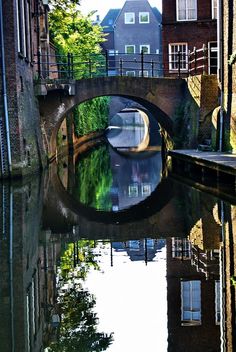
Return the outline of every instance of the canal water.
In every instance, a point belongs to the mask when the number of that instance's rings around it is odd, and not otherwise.
[[[118,149],[103,141],[90,145],[85,153],[77,152],[53,164],[44,174],[14,183],[1,183],[0,280],[0,351],[23,352],[57,351],[96,352],[102,351],[115,352],[155,352],[203,352],[234,351],[235,341],[235,293],[236,279],[234,275],[235,260],[236,202],[225,194],[215,195],[211,188],[204,189],[198,182],[185,184],[178,178],[167,173],[158,145],[141,152],[131,149],[135,144]],[[139,126],[140,139],[136,146],[143,141]],[[117,141],[117,132],[111,136]]]

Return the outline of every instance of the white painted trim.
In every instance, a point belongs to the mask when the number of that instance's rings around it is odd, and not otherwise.
[[[140,44],[139,48],[140,54],[142,51],[142,47],[147,47],[148,48],[148,52],[143,54],[150,54],[150,44]]]
[[[150,13],[146,11],[147,12],[139,12],[139,23],[142,24],[149,24],[150,22]],[[144,15],[148,15],[148,21],[146,22],[142,22],[141,20],[141,16]]]
[[[197,19],[198,8],[197,5],[197,0],[195,0],[196,8],[196,18],[192,19],[182,19],[184,20],[177,18],[179,17],[179,13],[178,8],[179,0],[176,0],[176,20],[179,22],[194,21],[198,20]],[[185,0],[186,2],[187,5],[187,0]]]
[[[124,23],[127,24],[135,24],[135,13],[133,12],[125,12],[124,15]],[[126,15],[133,15],[133,17],[134,21],[132,22],[127,21],[126,17],[128,16]]]
[[[135,45],[131,44],[129,45],[125,45],[125,54],[135,54],[136,50]],[[133,47],[134,48],[134,52],[132,53],[127,53],[127,47]]]

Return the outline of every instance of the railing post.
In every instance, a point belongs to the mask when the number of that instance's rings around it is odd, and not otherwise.
[[[203,49],[202,47],[203,53],[203,74],[206,74],[206,47],[204,43],[203,45]]]
[[[196,76],[197,73],[197,53],[196,48],[195,46],[193,50],[194,56],[194,72]]]
[[[67,78],[70,79],[71,73],[71,56],[69,52],[67,55]]]
[[[71,53],[71,78],[74,79],[74,60],[73,53]]]
[[[180,77],[180,73],[181,71],[180,72],[181,64],[181,55],[180,57],[181,54],[179,50],[178,53],[178,77]]]
[[[92,78],[92,62],[90,58],[89,61],[89,77]]]
[[[154,77],[154,61],[152,58],[151,63],[151,76]]]
[[[109,66],[109,60],[108,51],[107,49],[105,53],[106,55],[105,54],[106,62],[106,76],[108,76]]]
[[[142,49],[141,54],[141,77],[144,77],[144,53]]]
[[[38,75],[41,80],[41,54],[39,50],[37,52],[38,68]]]
[[[120,76],[123,76],[123,61],[121,57],[119,61],[119,66]]]

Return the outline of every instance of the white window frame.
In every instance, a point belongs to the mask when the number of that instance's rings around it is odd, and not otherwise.
[[[108,52],[109,57],[110,56],[114,56],[118,55],[118,50],[112,49],[111,48]]]
[[[138,185],[137,183],[133,184],[130,184],[128,188],[128,193],[129,197],[138,197],[139,194]],[[135,71],[126,71],[126,76],[128,72],[134,72],[134,76],[135,75]]]
[[[133,12],[125,12],[124,15],[124,23],[127,24],[135,24],[135,13]],[[133,21],[128,21],[127,17],[131,16],[130,15],[133,17]]]
[[[143,77],[149,77],[149,71],[147,70],[143,70]],[[140,69],[139,73],[139,77],[142,77],[142,72]]]
[[[151,193],[151,184],[146,183],[142,183],[141,186],[141,190],[142,196],[149,196]],[[144,72],[143,70],[144,76],[144,77],[148,77],[148,72],[146,69]],[[140,71],[138,72],[141,73],[142,76],[142,71]],[[146,72],[146,76],[145,74]]]
[[[218,64],[218,49],[217,42],[215,41],[210,41],[212,42],[208,42],[208,74],[211,74],[211,57],[212,59],[211,52],[215,51],[216,53],[217,51],[217,66]],[[216,46],[213,46],[214,50],[210,50],[213,48],[211,48],[211,44],[216,44]],[[216,73],[218,68],[219,67],[216,67]]]
[[[177,55],[179,50],[176,52],[172,52],[171,49],[174,46],[178,46],[178,50],[180,46],[186,46],[185,57],[186,61],[182,60],[183,63],[186,62],[184,66],[185,67],[180,67],[180,71],[183,72],[187,72],[188,70],[188,43],[184,42],[180,43],[169,43],[168,48],[168,53],[169,71],[172,72],[178,72],[179,68],[177,67],[179,66],[175,67],[175,63],[179,61],[172,61],[172,55]]]
[[[211,1],[212,9],[212,19],[217,19],[218,15],[218,2],[217,0],[213,0]]]
[[[125,45],[125,54],[131,54],[129,55],[135,54],[136,50],[135,45],[131,44],[129,45]],[[128,53],[127,50],[128,47],[133,47],[134,50],[133,53]]]
[[[184,326],[192,326],[201,325],[201,281],[199,280],[182,280],[181,283],[181,325]],[[183,316],[185,312],[188,312],[191,318],[187,319]],[[195,290],[194,285],[198,285],[197,290]],[[197,314],[199,315],[198,319],[194,318]],[[185,302],[187,298],[188,302]],[[186,305],[189,304],[189,306]]]
[[[150,13],[148,12],[139,12],[139,23],[142,24],[146,24],[150,23]],[[143,21],[141,20],[142,16],[147,16],[147,18],[148,16],[147,21]]]
[[[176,3],[176,15],[177,21],[196,21],[197,19],[197,0],[177,0]],[[185,1],[185,3],[186,15],[184,19],[180,19],[179,16],[179,5],[180,1]],[[195,1],[195,16],[194,18],[190,18],[189,13],[188,1]]]
[[[148,49],[147,52],[143,53],[146,54],[150,54],[150,45],[148,44],[141,44],[140,47],[140,53],[142,53],[142,48],[144,47]]]

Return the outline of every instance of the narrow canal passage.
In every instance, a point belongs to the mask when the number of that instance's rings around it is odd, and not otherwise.
[[[123,351],[194,352],[233,351],[235,340],[235,291],[236,279],[234,275],[236,202],[229,203],[223,196],[218,198],[167,176],[158,146],[146,152],[138,153],[128,150],[116,150],[108,144],[100,143],[85,152],[66,157],[55,164],[43,175],[21,182],[1,185],[0,292],[0,352],[76,351],[95,352],[100,351],[118,352]]]

